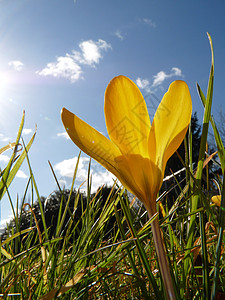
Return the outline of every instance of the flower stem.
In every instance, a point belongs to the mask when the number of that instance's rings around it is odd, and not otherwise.
[[[167,299],[172,300],[176,299],[176,298],[172,281],[168,260],[166,254],[165,246],[162,237],[159,224],[158,218],[156,218],[151,224],[153,236],[154,241],[159,264],[160,270],[164,284],[165,289],[167,297]],[[150,213],[149,215],[149,219],[151,217]]]

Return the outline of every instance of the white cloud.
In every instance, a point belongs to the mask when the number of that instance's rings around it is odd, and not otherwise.
[[[13,215],[8,216],[10,217],[1,220],[0,223],[0,234],[3,233],[6,228],[7,224],[9,224],[12,219],[13,219]]]
[[[83,75],[82,65],[88,65],[94,67],[99,64],[100,60],[103,56],[102,55],[103,52],[111,49],[111,45],[105,41],[100,38],[96,43],[92,40],[83,41],[79,45],[80,50],[78,51],[73,50],[71,54],[66,54],[65,56],[61,56],[56,59],[56,62],[52,62],[48,63],[46,67],[40,71],[37,71],[36,73],[43,76],[49,76],[60,77],[68,79],[72,82],[75,82],[80,79],[83,79]]]
[[[145,18],[144,17],[143,22],[151,27],[155,28],[156,27],[156,23],[150,19],[149,18]]]
[[[24,128],[22,132],[24,135],[28,135],[28,134],[32,133],[32,129]]]
[[[139,76],[136,80],[136,82],[137,86],[141,89],[144,89],[150,85],[150,83],[148,79],[141,79]]]
[[[63,132],[61,133],[57,133],[58,138],[59,137],[63,137],[67,139],[70,139],[69,134],[68,136],[67,132]]]
[[[91,160],[91,167],[92,183],[91,187],[93,192],[97,190],[99,186],[101,186],[104,184],[112,185],[114,181],[115,177],[114,175],[113,175],[104,168],[94,160]],[[73,178],[74,171],[77,161],[77,157],[73,157],[75,158],[65,160],[56,164],[54,167],[57,172],[62,178],[58,179],[65,185],[65,183],[69,181],[67,180]],[[84,190],[86,187],[86,182],[88,174],[88,167],[90,159],[87,157],[81,157],[79,161],[78,172],[77,171],[76,182],[76,188],[78,188],[81,184],[85,182],[85,183],[82,187]]]
[[[9,66],[14,68],[14,70],[19,71],[21,71],[23,69],[24,65],[21,61],[17,60],[13,61],[10,61],[8,64]]]
[[[156,91],[159,87],[162,88],[162,85],[165,80],[172,77],[183,77],[182,70],[176,67],[172,67],[171,71],[168,75],[165,71],[161,71],[157,73],[157,74],[153,76],[153,80],[152,84],[148,79],[143,79],[139,77],[136,79],[136,83],[139,88],[143,90],[145,91],[143,92],[149,93],[151,94],[156,92]]]
[[[17,174],[16,175],[17,178],[25,179],[29,177],[21,170],[18,170]]]
[[[178,67],[174,67],[170,70],[172,71],[172,76],[183,76],[181,69],[177,68]]]
[[[163,71],[161,71],[157,73],[154,77],[153,86],[156,86],[162,84],[163,81],[167,78],[168,78],[168,75]]]
[[[124,36],[122,34],[120,30],[117,30],[115,33],[115,34],[120,40],[124,40]]]
[[[96,42],[90,40],[82,42],[79,46],[81,50],[82,56],[84,60],[82,62],[86,63],[84,64],[93,65],[98,64],[100,59],[102,58],[102,52],[103,50],[106,51],[111,48],[111,47],[112,46],[105,41],[100,39]]]
[[[2,154],[0,156],[0,162],[7,163],[8,163],[9,159],[10,158],[6,155]]]
[[[5,142],[9,142],[10,138],[6,136],[5,135],[0,133],[0,141]]]
[[[174,67],[170,70],[172,71],[168,74],[167,74],[163,71],[158,72],[154,77],[153,75],[154,80],[153,81],[152,87],[155,87],[160,85],[166,80],[164,79],[170,78],[176,76],[181,77],[183,76],[182,72],[179,68],[175,67]]]
[[[62,56],[58,57],[56,62],[54,62],[48,63],[46,67],[40,71],[35,72],[40,75],[45,76],[62,77],[68,79],[72,82],[74,82],[82,78],[82,72],[81,68],[76,62],[73,57],[72,55],[66,54],[66,56]]]

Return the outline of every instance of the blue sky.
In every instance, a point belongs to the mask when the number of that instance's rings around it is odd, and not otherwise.
[[[40,195],[48,196],[57,187],[48,163],[49,159],[60,182],[69,186],[79,150],[66,136],[60,117],[61,107],[65,107],[106,135],[106,130],[103,110],[105,89],[112,78],[121,74],[127,76],[139,85],[148,105],[151,120],[154,114],[154,109],[172,81],[179,79],[185,80],[189,86],[193,102],[193,111],[197,111],[201,123],[203,111],[196,89],[196,81],[206,91],[210,62],[210,50],[206,32],[210,33],[213,39],[215,55],[215,89],[213,107],[213,112],[216,116],[220,110],[224,109],[225,91],[225,63],[224,59],[225,39],[225,4],[223,0],[214,1],[136,0],[95,0],[0,0],[0,147],[14,141],[21,119],[23,110],[25,110],[26,118],[23,136],[27,143],[31,137],[37,123],[37,134],[29,155],[32,167],[37,183]],[[10,188],[10,192],[15,202],[17,193],[22,198],[28,180],[29,172],[25,162]],[[93,190],[99,185],[112,182],[112,176],[93,161]],[[82,155],[77,182],[78,186],[86,177],[88,161],[87,156]],[[1,218],[4,219],[11,214],[8,198],[3,198],[1,205]],[[9,150],[0,156],[0,168],[4,167],[11,154]]]

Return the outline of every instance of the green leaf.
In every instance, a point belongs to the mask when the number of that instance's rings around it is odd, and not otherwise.
[[[223,173],[224,175],[225,163],[225,149],[223,143],[216,125],[214,120],[213,116],[210,116],[210,122],[212,126],[214,133],[214,135],[217,147],[219,159],[220,159],[221,167]],[[204,95],[199,85],[197,83],[197,87],[200,98],[202,101],[204,108],[206,104],[206,100]]]
[[[9,175],[5,178],[1,180],[3,181],[0,182],[0,199],[1,199],[8,188],[16,175],[22,164],[27,155],[28,151],[29,151],[31,146],[33,143],[36,134],[36,130],[35,132],[27,145],[20,156],[19,157],[13,167],[13,168],[8,169],[11,171],[6,175]],[[3,177],[5,174],[4,172]],[[13,157],[14,159],[14,154]]]
[[[201,138],[199,154],[197,170],[195,183],[198,189],[198,191],[194,197],[191,203],[191,211],[196,211],[199,201],[201,193],[201,181],[203,168],[203,164],[205,156],[206,145],[207,143],[208,131],[211,114],[212,100],[213,92],[214,70],[214,54],[213,49],[212,40],[209,34],[208,34],[211,50],[212,57],[211,60],[211,66],[208,84],[207,92],[207,96],[205,100],[203,100],[205,103],[204,110],[203,125]],[[192,215],[190,221],[188,236],[187,247],[188,249],[192,247],[194,233],[196,224],[195,225],[196,215]],[[184,270],[185,276],[187,279],[187,275],[190,265],[190,249],[185,254],[185,259]],[[203,95],[201,92],[200,96],[201,100]],[[206,238],[202,237],[202,242]],[[201,232],[205,235],[204,231]]]
[[[11,173],[11,169],[16,155],[17,149],[18,151],[19,142],[24,124],[25,114],[25,112],[23,112],[23,114],[22,118],[18,132],[14,150],[12,155],[4,172],[2,176],[2,178],[0,182],[0,200],[1,200],[6,190],[9,186],[16,174],[15,171],[12,175]]]

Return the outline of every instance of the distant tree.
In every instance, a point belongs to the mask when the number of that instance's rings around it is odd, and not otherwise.
[[[82,214],[87,207],[87,197],[85,193],[79,193],[79,200],[76,207],[76,211],[74,211],[74,206],[75,200],[78,194],[75,190],[70,194],[70,190],[64,190],[63,192],[57,191],[53,192],[49,197],[41,197],[41,201],[44,212],[45,217],[46,225],[48,229],[49,240],[56,236],[56,230],[60,208],[63,214],[66,208],[66,204],[70,196],[69,204],[60,236],[64,236],[68,227],[68,221],[72,218],[74,226],[76,225],[76,231],[73,237],[77,238],[81,229],[82,223],[83,222],[79,222]],[[35,227],[35,233],[30,244],[32,245],[38,242],[38,238],[35,220],[30,210],[21,210],[21,213],[18,219],[17,225],[14,219],[11,220],[1,235],[1,241],[5,240],[9,236],[19,231],[20,232],[30,227]],[[100,201],[99,207],[103,207],[105,202],[109,195],[112,197],[116,192],[116,188],[112,190],[112,187],[105,186],[100,189],[98,196],[98,201]],[[113,228],[116,226],[116,219],[112,216],[109,221],[105,224],[104,231],[104,239],[110,239]],[[39,203],[40,202],[36,201],[33,206],[33,211],[37,219],[40,230],[43,234],[44,228]],[[25,243],[26,239],[26,233],[25,235],[20,236],[20,240]],[[95,193],[91,195],[91,199],[95,198]],[[120,210],[120,205],[118,205],[116,209]],[[100,211],[96,215],[96,219],[99,215]]]
[[[217,123],[219,124],[217,124],[220,135],[221,138],[224,146],[225,146],[225,115],[223,111],[221,110],[220,109],[219,116]]]
[[[185,170],[181,171],[184,167],[181,160],[179,156],[180,156],[185,164],[185,153],[186,153],[184,140],[178,149],[171,157],[168,161],[165,172],[165,176],[169,178],[168,180],[164,181],[160,192],[169,191],[170,189],[170,193],[168,195],[168,199],[171,205],[173,204],[174,200],[180,193],[179,187],[175,188],[177,180],[182,188],[185,184],[185,178],[186,174]],[[192,142],[192,159],[193,167],[197,166],[200,145],[201,135],[201,127],[198,122],[197,113],[194,113],[191,119]],[[188,138],[189,132],[188,131],[185,138],[188,148]],[[180,172],[174,176],[176,176],[176,180],[175,180],[171,175],[177,172]],[[177,151],[179,155],[178,157]]]
[[[198,122],[197,113],[194,113],[194,114],[191,119],[192,140],[192,160],[195,167],[198,161],[201,136],[201,127]],[[171,169],[175,174],[175,172],[180,170],[184,167],[181,161],[176,153],[175,152],[169,160],[168,160],[166,168],[165,175],[171,175]],[[184,162],[185,160],[185,146],[183,141],[177,151],[181,157]],[[188,144],[188,133],[189,135],[188,131],[185,138]]]
[[[176,189],[176,182],[172,175],[169,179],[169,176],[173,174],[180,170],[184,167],[176,152],[169,160],[166,167],[165,176],[168,176],[169,180],[165,181],[164,182],[161,189],[161,192],[171,190],[167,198],[172,206],[174,200],[180,193],[180,189],[178,186]],[[197,113],[194,113],[191,119],[192,141],[192,157],[193,169],[197,168],[200,147],[202,127],[199,123],[197,116]],[[211,161],[208,164],[209,168],[208,173],[210,179],[221,174],[221,169]],[[185,170],[176,175],[176,179],[181,187],[185,187],[184,186],[186,182],[185,178],[186,174]],[[185,163],[185,145],[183,141],[177,151],[179,155]],[[215,145],[209,142],[208,151],[209,155],[210,154],[215,152]],[[206,168],[203,169],[202,183],[202,187],[206,186]],[[188,148],[188,131],[185,137]],[[211,188],[211,192],[213,192],[213,182]],[[225,126],[224,128],[224,134],[225,132]]]

